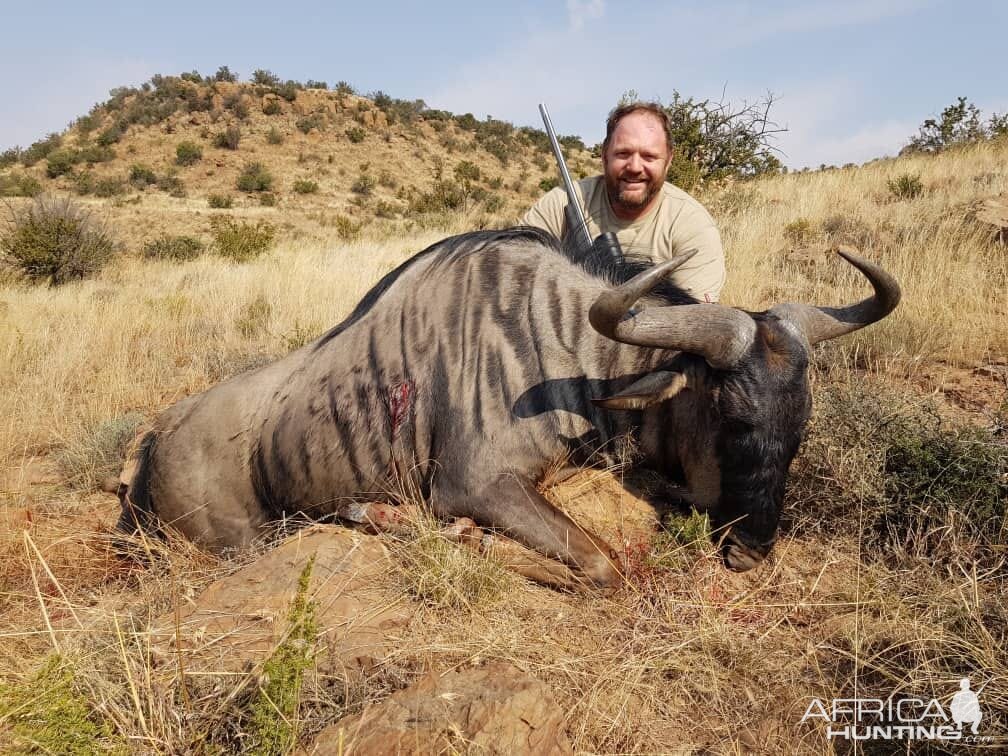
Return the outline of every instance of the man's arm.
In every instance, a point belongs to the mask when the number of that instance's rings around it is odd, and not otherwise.
[[[673,255],[695,248],[698,252],[687,262],[675,270],[672,279],[688,293],[702,301],[715,302],[721,298],[721,290],[725,284],[725,252],[721,242],[721,236],[715,226],[711,225],[688,237],[676,239],[671,246]]]

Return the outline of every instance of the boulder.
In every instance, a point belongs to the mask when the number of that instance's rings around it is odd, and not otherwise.
[[[431,672],[418,682],[359,714],[345,717],[321,732],[311,746],[301,753],[317,756],[344,754],[379,754],[475,752],[489,754],[570,754],[572,750],[564,729],[565,714],[546,685],[508,664],[495,663],[476,669],[458,670],[445,673]]]
[[[297,91],[296,97],[292,104],[293,110],[297,115],[302,116],[318,112],[328,112],[332,110],[332,99],[328,90],[306,90],[302,89]]]
[[[316,662],[321,670],[338,674],[354,673],[372,668],[396,646],[396,636],[412,615],[411,607],[389,586],[395,583],[387,578],[391,568],[388,552],[379,538],[335,526],[315,526],[300,533],[237,572],[210,585],[194,600],[183,605],[178,616],[172,611],[155,620],[150,628],[155,654],[171,664],[181,655],[186,672],[238,672],[266,659],[285,633],[287,613],[298,586],[299,576],[310,558],[316,556],[308,594],[315,604],[320,643]]]
[[[374,109],[365,109],[360,112],[360,120],[363,125],[370,129],[383,129],[388,127],[388,120],[386,115],[383,111]]]

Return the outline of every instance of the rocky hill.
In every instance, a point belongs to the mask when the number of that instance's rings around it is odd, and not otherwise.
[[[364,98],[343,82],[332,90],[317,82],[283,82],[260,70],[254,83],[207,79],[195,75],[156,76],[139,88],[121,87],[60,134],[52,134],[25,149],[13,148],[0,155],[0,196],[28,196],[41,192],[73,193],[89,203],[104,206],[129,247],[161,232],[199,234],[206,230],[209,215],[227,212],[269,219],[291,236],[352,238],[362,230],[395,232],[442,225],[445,213],[471,212],[474,225],[508,222],[556,181],[556,169],[544,132],[489,118],[484,120],[427,108],[422,101],[400,101],[379,92]],[[576,136],[562,138],[573,174],[588,175],[596,171],[597,161]]]

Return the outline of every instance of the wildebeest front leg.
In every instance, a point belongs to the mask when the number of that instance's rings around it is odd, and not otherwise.
[[[595,584],[601,586],[613,586],[620,580],[619,561],[617,555],[603,539],[575,522],[545,499],[531,482],[510,476],[503,476],[482,490],[479,495],[462,500],[435,502],[435,507],[445,514],[470,517],[481,526],[495,529],[545,556],[561,561]]]

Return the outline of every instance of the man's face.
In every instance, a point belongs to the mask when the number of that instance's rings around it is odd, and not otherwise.
[[[619,121],[602,156],[605,181],[610,203],[618,215],[634,216],[646,209],[663,184],[671,157],[669,153],[661,121],[653,114],[639,111],[628,114]]]

